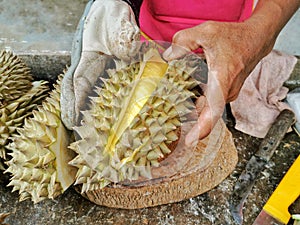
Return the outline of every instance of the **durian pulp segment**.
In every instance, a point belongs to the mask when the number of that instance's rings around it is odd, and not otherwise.
[[[62,188],[63,192],[69,187],[73,184],[76,173],[76,169],[68,164],[74,157],[75,153],[69,149],[68,150],[68,146],[70,142],[70,136],[68,132],[62,123],[61,121],[57,129],[57,134],[56,143],[60,146],[55,146],[53,147],[53,151],[56,156],[56,160],[57,180],[59,181]]]
[[[129,107],[123,107],[120,113],[119,120],[115,123],[110,132],[107,143],[105,149],[112,157],[115,151],[115,147],[118,141],[123,133],[143,107],[167,71],[168,65],[160,56],[159,52],[155,49],[152,49],[144,55],[145,59],[141,66],[140,72],[137,74],[136,81],[128,97],[124,102],[124,105]]]

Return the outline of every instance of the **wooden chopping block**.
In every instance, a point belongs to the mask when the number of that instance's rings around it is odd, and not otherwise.
[[[210,190],[222,182],[234,169],[238,160],[237,151],[234,144],[232,136],[223,121],[220,120],[213,132],[205,139],[198,143],[193,155],[182,169],[170,177],[159,178],[138,182],[132,182],[132,184],[115,184],[98,190],[81,193],[81,194],[95,204],[114,208],[135,209],[155,206],[165,204],[177,202],[194,197]],[[80,193],[80,188],[78,187],[75,189]],[[210,162],[205,164],[204,162]],[[213,140],[212,142],[208,140]]]

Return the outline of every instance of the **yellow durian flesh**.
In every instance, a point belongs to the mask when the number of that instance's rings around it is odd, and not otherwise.
[[[20,200],[24,200],[28,198],[32,199],[35,203],[48,198],[52,199],[65,191],[75,181],[76,168],[67,164],[74,156],[74,152],[67,148],[71,140],[71,133],[66,129],[61,121],[60,114],[60,83],[63,76],[60,76],[58,82],[53,91],[51,91],[50,95],[34,113],[32,118],[26,118],[23,128],[18,128],[18,134],[13,137],[11,142],[8,147],[11,151],[9,154],[11,156],[11,160],[7,162],[8,168],[5,172],[12,175],[9,186],[13,186],[13,191],[19,191],[20,196]]]
[[[136,115],[138,114],[153,92],[164,75],[169,65],[159,57],[157,50],[151,49],[146,56],[145,61],[142,62],[141,67],[139,72],[135,78],[135,82],[133,86],[129,97],[127,98],[125,104],[129,107],[124,107],[121,111],[119,117],[119,121],[116,122],[111,130],[105,149],[107,151],[112,155],[114,154],[115,150],[115,146],[124,130],[129,126]]]
[[[172,152],[167,146],[178,139],[176,130],[181,124],[183,117],[195,108],[189,99],[196,97],[190,90],[199,83],[190,76],[196,70],[190,67],[185,58],[168,64],[161,59],[160,55],[156,49],[151,49],[143,55],[143,59],[137,63],[133,63],[125,68],[108,71],[109,78],[103,80],[103,87],[95,87],[95,97],[91,97],[91,108],[83,113],[82,125],[75,128],[78,140],[69,146],[78,154],[70,163],[78,168],[75,184],[82,184],[82,192],[104,187],[112,182],[116,183],[126,180],[135,180],[141,177],[151,178],[151,167],[159,166],[159,161]]]

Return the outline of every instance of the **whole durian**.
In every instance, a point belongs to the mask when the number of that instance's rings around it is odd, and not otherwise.
[[[42,104],[37,107],[33,112],[33,117],[26,118],[23,127],[17,129],[18,134],[14,135],[11,142],[7,147],[12,151],[8,153],[11,157],[11,160],[7,162],[8,168],[5,172],[11,173],[12,177],[9,186],[13,186],[13,191],[19,191],[21,201],[30,197],[35,203],[47,198],[54,198],[65,191],[75,180],[76,168],[67,164],[74,156],[74,152],[67,148],[70,142],[70,133],[64,126],[61,121],[60,114],[60,85],[62,77],[60,75],[59,80],[54,89]]]
[[[1,108],[6,105],[10,102],[21,97],[25,93],[30,90],[32,86],[32,82],[33,78],[32,77],[29,69],[19,58],[19,57],[10,52],[5,51],[1,51],[0,54],[0,106]]]
[[[195,97],[195,93],[191,90],[199,84],[191,75],[198,69],[194,65],[190,66],[186,58],[166,63],[155,48],[151,48],[143,55],[143,59],[124,68],[107,70],[109,78],[102,79],[103,85],[95,90],[95,97],[91,97],[91,105],[89,110],[83,111],[82,124],[74,129],[79,139],[69,146],[77,153],[76,158],[69,163],[78,168],[75,184],[82,184],[82,192],[99,189],[111,183],[117,183],[127,180],[131,181],[139,179],[140,177],[151,178],[151,167],[158,167],[160,162],[172,152],[170,145],[177,141],[181,124],[185,119],[186,115],[196,108],[190,99]]]
[[[19,59],[19,57],[10,52],[2,51],[0,54],[0,159],[6,159],[6,147],[12,134],[15,132],[16,128],[22,126],[25,118],[32,115],[32,110],[47,96],[49,88],[46,81],[36,81],[34,82],[29,68]],[[0,169],[4,169],[4,168],[1,162]]]
[[[9,103],[4,107],[0,109],[0,157],[6,160],[6,147],[9,142],[9,138],[14,134],[17,128],[22,126],[25,118],[32,115],[32,110],[36,108],[38,104],[40,104],[41,100],[45,98],[48,94],[48,82],[44,81],[36,81],[32,83],[32,88],[22,96]]]

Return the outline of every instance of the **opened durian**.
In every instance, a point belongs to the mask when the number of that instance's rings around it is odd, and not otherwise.
[[[189,57],[167,63],[162,59],[158,51],[154,48],[150,48],[143,56],[142,60],[122,68],[108,70],[108,79],[102,79],[103,85],[95,89],[95,97],[91,97],[90,109],[82,112],[82,124],[74,129],[79,139],[70,146],[77,154],[76,158],[69,163],[78,168],[75,184],[82,184],[82,192],[102,188],[111,183],[117,183],[127,180],[131,181],[139,179],[140,177],[151,178],[151,168],[159,166],[160,162],[172,152],[171,144],[177,141],[181,124],[195,107],[191,99],[196,97],[192,89],[200,83],[191,76],[197,69],[197,64],[190,65]]]
[[[12,151],[8,154],[13,158],[7,162],[8,166],[6,172],[11,173],[12,177],[9,186],[13,186],[13,191],[19,191],[21,201],[30,197],[35,203],[47,198],[54,198],[65,191],[75,180],[76,168],[67,164],[74,156],[74,152],[67,148],[71,139],[70,134],[63,125],[60,118],[60,84],[62,77],[61,75],[55,88],[41,105],[37,109],[33,111],[33,117],[26,118],[23,127],[17,129],[18,134],[13,136],[12,141],[7,147]]]
[[[6,159],[6,147],[12,134],[15,132],[16,128],[22,126],[25,118],[32,115],[32,110],[47,96],[49,88],[46,81],[33,81],[29,68],[25,66],[17,56],[10,52],[2,51],[0,54],[0,159]],[[5,169],[1,163],[0,169]]]

